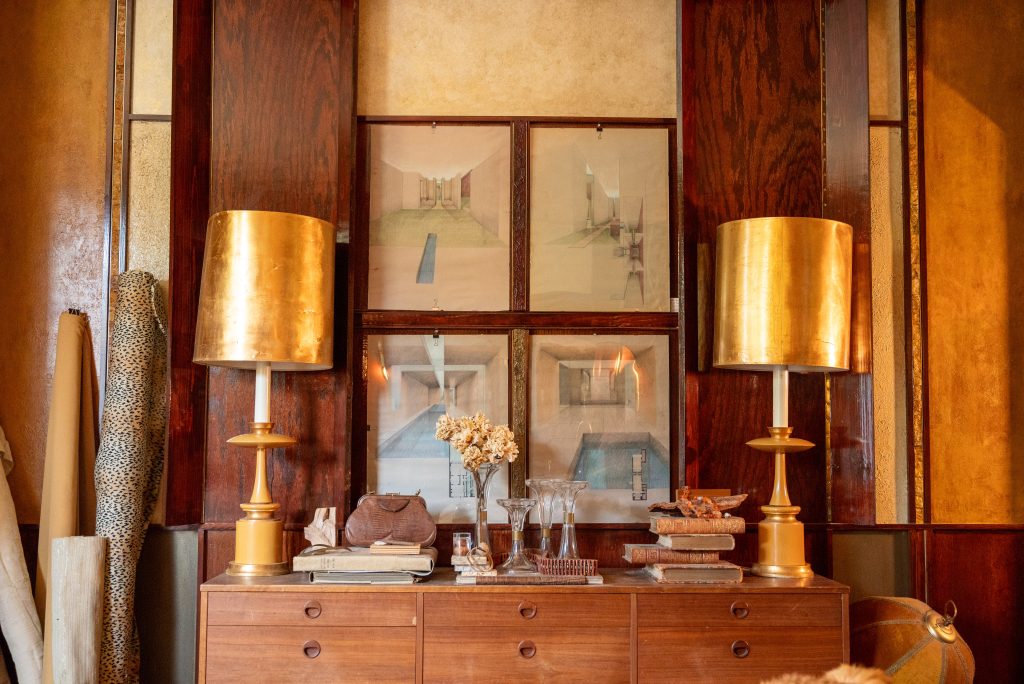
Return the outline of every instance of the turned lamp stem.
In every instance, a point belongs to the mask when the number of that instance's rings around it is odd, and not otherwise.
[[[773,368],[773,421],[772,426],[776,428],[789,428],[788,412],[789,370],[784,367]],[[786,475],[786,465],[785,452],[781,450],[775,450],[775,469],[773,490],[770,505],[777,506],[790,506],[791,502],[788,491]]]

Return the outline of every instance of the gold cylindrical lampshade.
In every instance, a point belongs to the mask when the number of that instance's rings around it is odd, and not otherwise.
[[[719,225],[717,234],[714,365],[723,368],[762,370],[784,367],[794,371],[834,371],[848,369],[851,306],[852,226],[837,221],[813,218],[771,217],[739,220]]]
[[[318,370],[332,367],[335,230],[330,223],[315,218],[289,213],[239,210],[215,213],[208,223],[193,360],[200,364],[253,369],[258,362],[269,362],[275,370]]]

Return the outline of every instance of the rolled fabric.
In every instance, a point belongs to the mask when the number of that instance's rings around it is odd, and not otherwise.
[[[39,684],[42,675],[43,643],[39,617],[34,603],[13,501],[6,475],[13,469],[13,457],[2,427],[0,427],[0,627],[10,649],[20,684]],[[0,682],[7,678],[2,656],[0,658]]]
[[[93,367],[93,355],[87,317],[65,312],[59,317],[55,364],[49,412],[40,517],[35,598],[40,617],[44,618],[49,579],[51,541],[55,538],[93,533],[95,520],[95,488],[93,482],[97,440],[97,422],[95,400],[96,385]]]
[[[129,271],[118,275],[116,312],[108,359],[107,391],[104,405],[100,446],[96,461],[95,477],[97,492],[96,533],[109,539],[100,670],[100,681],[115,683],[139,681],[139,650],[134,618],[136,571],[148,523],[158,496],[163,466],[166,417],[166,342],[162,302],[153,275],[140,271]]]
[[[100,652],[103,624],[104,584],[107,538],[97,537],[69,537],[53,540],[51,562],[53,586],[51,594],[52,620],[48,627],[52,649],[52,664],[53,682],[73,682],[77,684],[96,684],[99,680]]]

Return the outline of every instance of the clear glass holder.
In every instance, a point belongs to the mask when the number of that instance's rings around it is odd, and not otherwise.
[[[558,496],[558,491],[556,487],[557,480],[547,479],[528,479],[526,483],[528,487],[535,495],[537,502],[537,510],[540,519],[541,537],[538,553],[541,558],[553,557],[555,552],[552,542],[552,523],[554,506]]]
[[[575,530],[575,505],[577,496],[590,484],[586,481],[559,481],[556,486],[563,502],[563,522],[558,559],[576,559],[580,558],[577,545]]]
[[[524,526],[529,510],[537,503],[535,499],[517,498],[511,499],[501,499],[497,502],[507,510],[512,530],[512,544],[508,559],[498,569],[504,574],[512,574],[535,573],[537,569],[535,564],[529,560],[525,553],[524,532]]]
[[[470,471],[474,482],[476,501],[476,517],[474,525],[474,546],[480,546],[487,545],[488,550],[492,550],[487,519],[487,502],[489,486],[494,475],[500,468],[499,464],[484,463],[475,471]]]

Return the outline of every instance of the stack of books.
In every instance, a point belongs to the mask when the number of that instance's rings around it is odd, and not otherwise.
[[[370,547],[341,547],[308,549],[293,559],[293,571],[309,573],[309,580],[314,583],[355,584],[410,584],[431,574],[436,564],[437,551],[432,547],[404,544],[377,543]]]
[[[745,523],[742,518],[730,516],[719,518],[694,518],[660,515],[651,517],[651,531],[659,536],[656,544],[625,544],[624,557],[627,562],[646,565],[646,570],[657,582],[672,583],[737,583],[742,581],[742,568],[719,558],[721,551],[732,551],[735,546],[734,534],[745,532]]]

